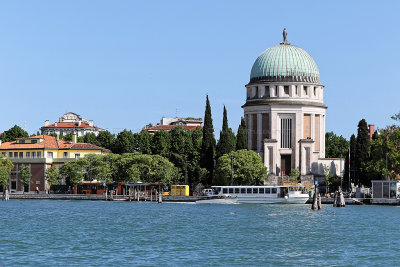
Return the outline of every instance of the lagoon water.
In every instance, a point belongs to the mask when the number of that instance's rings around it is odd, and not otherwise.
[[[195,265],[248,265],[252,266],[271,265],[289,266],[310,265],[335,265],[345,266],[400,265],[400,230],[400,208],[383,206],[348,206],[344,208],[335,208],[325,204],[322,211],[312,211],[308,205],[204,205],[169,203],[78,201],[11,200],[0,202],[1,219],[0,250],[0,258],[4,266],[79,266],[112,265],[116,266]]]

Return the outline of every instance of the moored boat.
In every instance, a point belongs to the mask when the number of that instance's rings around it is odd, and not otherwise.
[[[196,201],[196,204],[236,204],[238,200],[238,198],[237,197],[233,197],[229,195],[216,195],[212,196],[209,196],[203,199],[200,199]]]
[[[301,185],[296,186],[213,186],[214,191],[214,195],[218,196],[222,196],[228,194],[233,197],[237,197],[237,203],[246,203],[269,204],[305,204],[309,197],[306,187]]]

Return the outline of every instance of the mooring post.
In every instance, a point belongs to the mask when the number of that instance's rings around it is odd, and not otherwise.
[[[318,192],[318,210],[321,210],[322,208],[322,203],[320,194]]]
[[[316,210],[317,208],[317,187],[314,192],[313,199],[312,210]]]
[[[338,206],[341,207],[345,207],[345,201],[343,193],[341,189],[340,188],[339,197],[339,202]]]

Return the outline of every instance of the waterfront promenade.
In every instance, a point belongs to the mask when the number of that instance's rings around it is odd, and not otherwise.
[[[21,199],[44,200],[80,200],[103,201],[107,200],[120,201],[136,201],[133,196],[125,195],[113,195],[111,200],[110,196],[91,194],[88,195],[84,194],[34,194],[30,193],[24,194],[14,194],[9,195],[10,199]],[[387,205],[400,206],[400,199],[366,198],[345,198],[346,205]],[[162,196],[162,202],[194,202],[205,197],[201,196]],[[321,200],[323,205],[333,205],[334,198],[329,198],[323,197]],[[149,196],[145,197],[141,197],[140,201],[157,202],[157,198],[154,196]],[[311,204],[311,197],[307,204]]]

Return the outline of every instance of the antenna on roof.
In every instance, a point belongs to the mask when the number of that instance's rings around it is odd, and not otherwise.
[[[26,121],[24,121],[24,131],[26,131]]]

